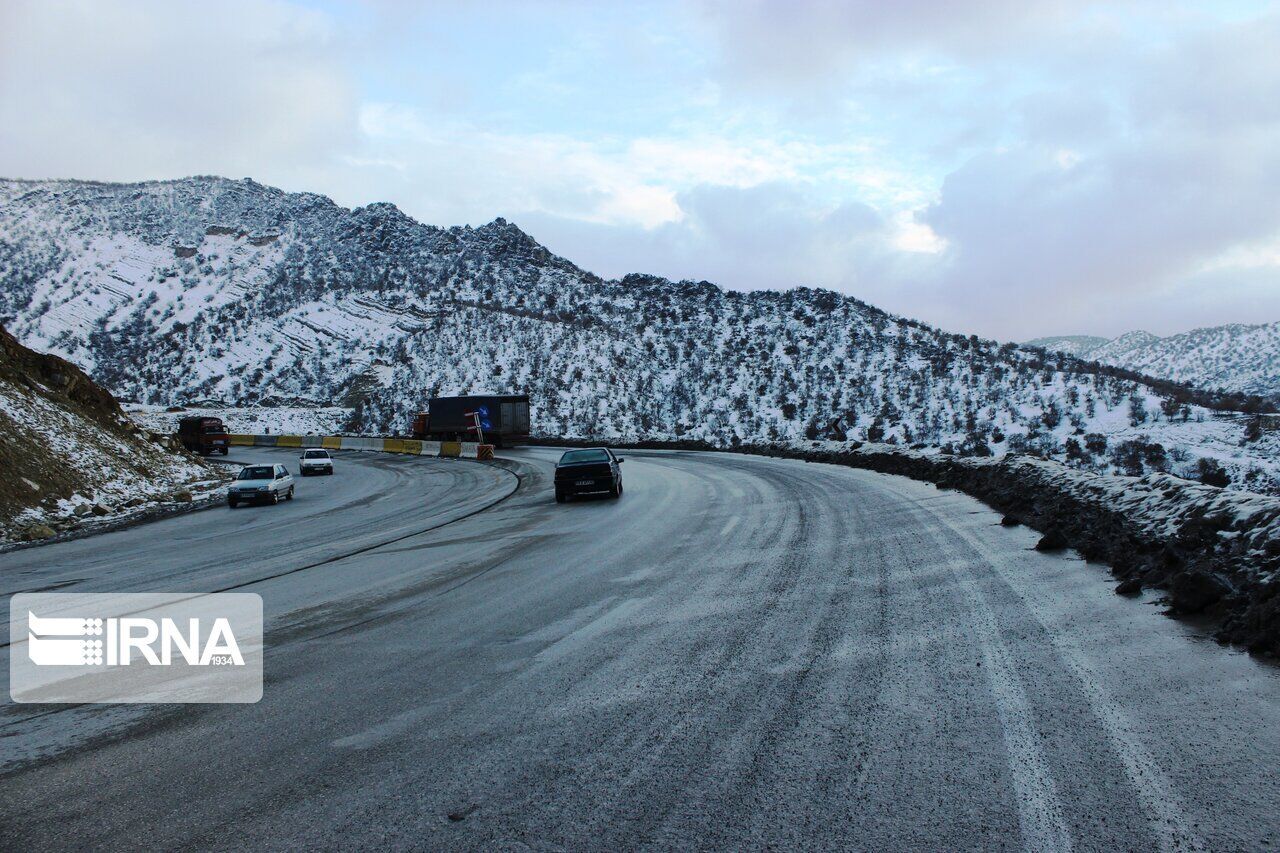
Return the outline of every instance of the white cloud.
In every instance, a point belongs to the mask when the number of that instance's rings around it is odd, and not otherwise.
[[[1274,244],[1280,229],[1280,61],[1278,16],[1149,2],[1079,3],[1062,0],[904,0],[756,0],[648,7],[511,4],[503,7],[305,6],[283,0],[205,4],[135,0],[0,1],[0,175],[128,180],[217,173],[325,193],[348,205],[390,200],[423,221],[444,225],[510,217],[571,259],[604,274],[649,270],[675,278],[707,278],[735,288],[826,285],[955,329],[1012,338],[1056,332],[1174,331],[1203,322],[1280,316]]]
[[[158,2],[19,2],[0,3],[0,172],[11,176],[72,177],[124,180],[212,172],[279,180],[292,173],[287,163],[322,161],[354,140],[354,86],[335,52],[335,27],[326,15],[282,2],[198,4]]]

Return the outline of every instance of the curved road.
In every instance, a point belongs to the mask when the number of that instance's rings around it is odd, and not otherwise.
[[[334,477],[299,480],[297,501],[275,507],[200,512],[93,538],[0,555],[4,590],[243,590],[262,594],[268,616],[265,696],[258,705],[3,707],[0,845],[3,849],[120,848],[592,848],[674,847],[856,849],[1235,850],[1280,847],[1280,670],[1211,643],[1152,604],[1115,597],[1104,567],[1033,551],[1033,532],[999,527],[999,517],[968,497],[911,481],[839,467],[732,455],[626,451],[624,498],[555,505],[548,479],[557,451],[529,448],[495,464],[345,453]],[[242,461],[290,461],[295,452],[256,450]]]

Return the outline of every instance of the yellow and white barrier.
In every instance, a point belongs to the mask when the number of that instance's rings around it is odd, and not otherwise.
[[[282,447],[287,448],[323,448],[333,450],[369,451],[438,457],[481,459],[494,459],[494,445],[466,442],[436,441],[413,439],[354,436],[320,436],[232,434],[229,438],[232,446]]]

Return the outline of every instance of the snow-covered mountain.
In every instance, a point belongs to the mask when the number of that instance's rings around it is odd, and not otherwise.
[[[975,452],[1029,451],[1101,470],[1171,468],[1195,475],[1200,457],[1216,457],[1239,482],[1265,487],[1277,473],[1266,438],[1242,448],[1243,422],[1216,416],[1197,402],[1223,407],[1223,400],[1062,356],[940,331],[838,294],[804,288],[746,293],[641,275],[606,281],[553,254],[502,218],[478,228],[423,226],[387,203],[348,210],[317,194],[291,194],[246,180],[203,178],[121,185],[74,182],[0,182],[0,317],[23,342],[74,359],[120,395],[141,404],[314,405],[353,407],[353,428],[403,432],[412,413],[433,393],[521,390],[531,393],[536,431],[550,435],[700,439],[722,444],[844,435]]]
[[[1066,335],[1064,336],[1054,336],[1034,339],[1024,342],[1029,346],[1033,346],[1065,353],[1079,357],[1086,357],[1089,352],[1108,342],[1108,338],[1085,335]]]
[[[1028,344],[1200,387],[1268,396],[1280,396],[1280,322],[1258,325],[1233,324],[1199,329],[1162,338],[1144,331],[1132,331],[1111,340],[1089,336],[1064,336],[1035,339]]]

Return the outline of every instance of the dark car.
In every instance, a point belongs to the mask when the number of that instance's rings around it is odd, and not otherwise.
[[[616,456],[607,448],[572,449],[564,453],[556,466],[554,480],[556,501],[563,503],[573,496],[585,494],[606,494],[615,499],[622,495],[623,486],[620,468],[623,459]]]

